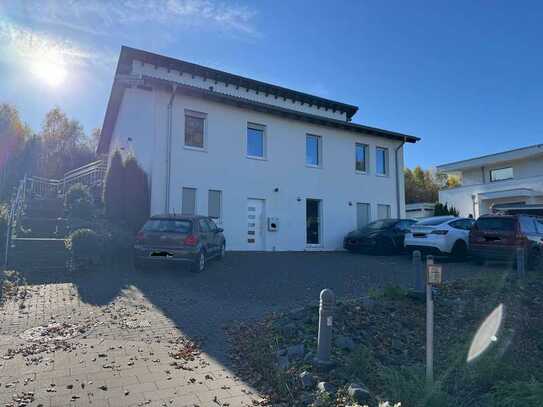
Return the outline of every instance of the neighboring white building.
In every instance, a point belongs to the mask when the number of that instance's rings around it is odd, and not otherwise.
[[[543,145],[536,145],[442,165],[437,167],[438,172],[456,175],[460,175],[462,182],[461,186],[440,191],[439,196],[440,203],[452,205],[459,210],[461,216],[467,216],[471,214],[476,218],[484,214],[501,210],[512,210],[528,212],[540,211],[543,207]]]
[[[333,250],[342,248],[343,235],[358,226],[380,217],[404,217],[403,144],[417,142],[416,137],[351,123],[356,107],[140,50],[123,47],[121,53],[104,121],[98,152],[111,155],[117,149],[135,155],[150,178],[152,213],[195,213],[213,216],[224,229],[228,250]]]

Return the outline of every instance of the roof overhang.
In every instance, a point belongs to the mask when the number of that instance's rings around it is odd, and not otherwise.
[[[538,194],[534,190],[527,188],[517,188],[515,189],[505,190],[499,191],[483,192],[478,194],[479,199],[496,199],[504,198],[527,197],[531,197]]]
[[[530,146],[498,153],[483,156],[465,160],[450,163],[437,166],[437,171],[446,173],[462,171],[475,168],[485,167],[507,162],[533,157],[534,156],[543,155],[543,144],[539,144]]]

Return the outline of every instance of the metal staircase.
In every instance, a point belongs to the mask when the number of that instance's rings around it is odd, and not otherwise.
[[[101,196],[107,170],[107,163],[103,160],[97,160],[66,173],[62,179],[50,179],[34,176],[26,176],[20,182],[11,204],[5,243],[4,266],[21,266],[32,265],[44,267],[64,263],[65,258],[64,239],[66,232],[63,206],[64,196],[71,186],[78,183],[88,186],[92,194],[97,197]]]

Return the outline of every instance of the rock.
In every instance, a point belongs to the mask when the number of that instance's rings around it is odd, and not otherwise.
[[[290,346],[287,349],[287,354],[290,359],[300,359],[304,357],[305,350],[304,347],[304,343],[296,345]]]
[[[318,390],[322,393],[327,393],[331,395],[335,393],[336,391],[336,387],[330,383],[328,382],[326,382],[322,381],[324,382],[319,382],[317,386]]]
[[[351,337],[341,335],[336,337],[335,341],[335,345],[341,349],[347,350],[350,351],[354,350],[355,346],[356,346],[355,343]]]
[[[351,398],[358,403],[362,404],[366,403],[366,404],[370,402],[371,400],[370,394],[367,388],[360,384],[355,383],[351,383],[348,389],[348,393]]]
[[[307,371],[304,371],[299,375],[302,387],[302,388],[307,389],[313,388],[315,383],[315,379],[312,374]]]

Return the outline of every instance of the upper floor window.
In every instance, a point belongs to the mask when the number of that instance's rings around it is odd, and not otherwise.
[[[510,179],[514,178],[513,177],[513,169],[512,167],[508,167],[506,168],[502,168],[498,169],[490,170],[490,181],[492,182]]]
[[[187,110],[185,110],[185,146],[197,148],[204,149],[205,145],[205,126],[206,114]]]
[[[355,143],[355,167],[356,171],[363,172],[367,172],[368,168],[368,145],[359,143]]]
[[[322,156],[321,149],[322,151],[322,139],[320,136],[307,134],[306,137],[306,165],[311,166],[317,167],[321,166]]]
[[[378,147],[376,149],[376,174],[379,175],[388,175],[389,167],[389,165],[388,148]]]
[[[247,156],[254,158],[265,158],[266,149],[265,130],[265,126],[256,124],[249,123],[247,129]]]

